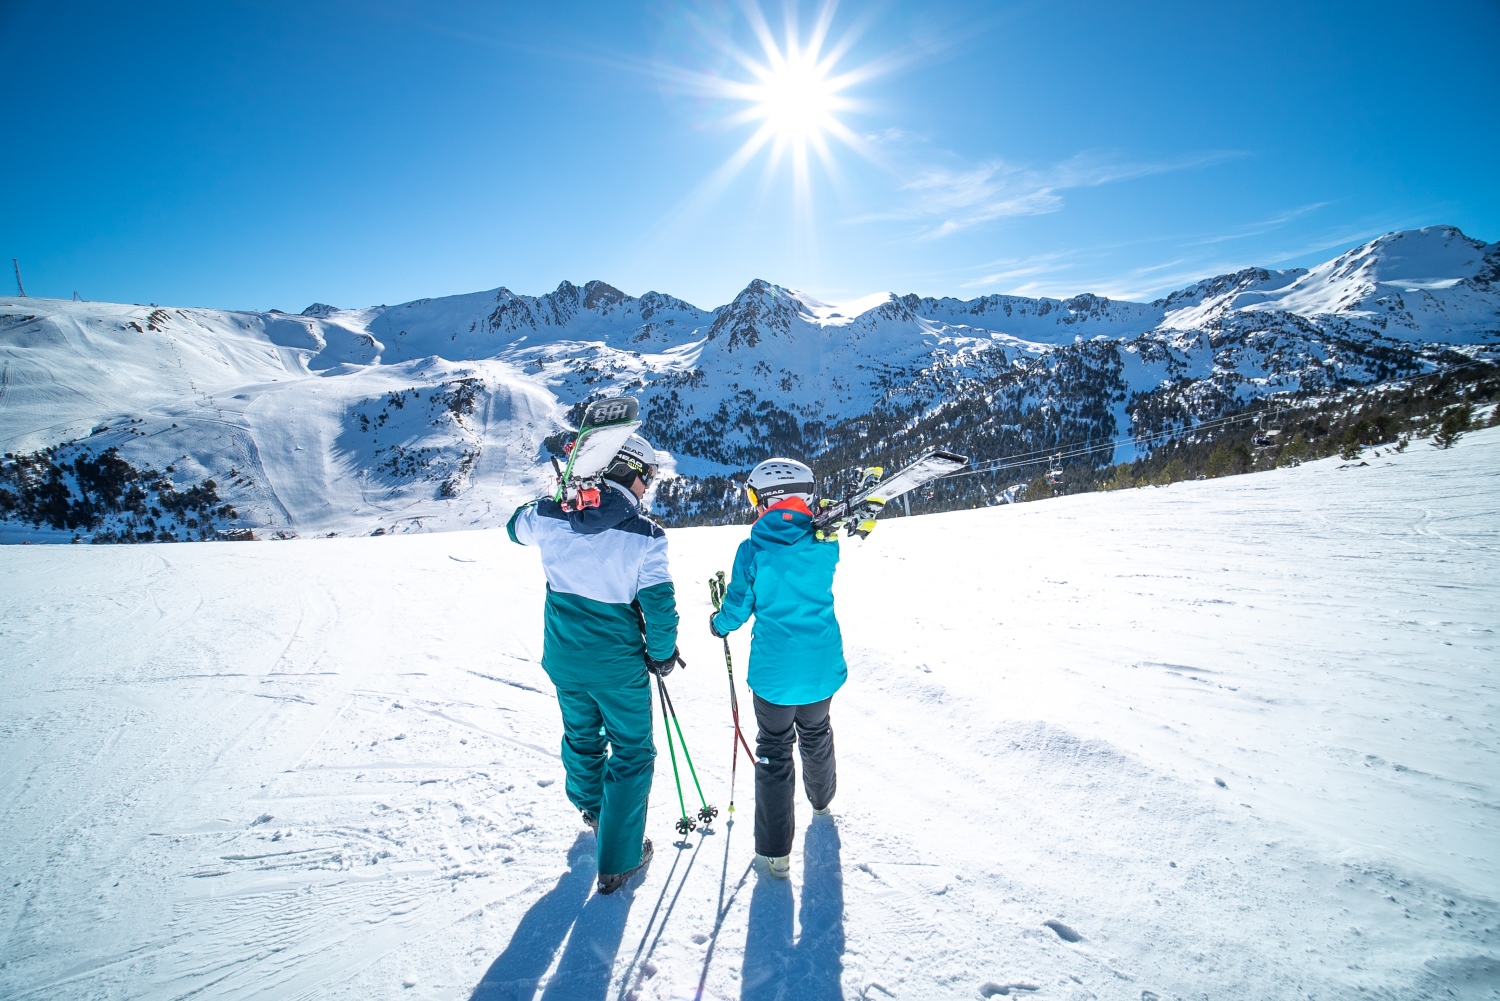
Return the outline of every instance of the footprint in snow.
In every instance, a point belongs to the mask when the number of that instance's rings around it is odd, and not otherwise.
[[[982,997],[989,998],[996,996],[1010,996],[1014,993],[1021,992],[1034,992],[1040,989],[1038,985],[1022,982],[1016,982],[1004,984],[999,984],[992,982],[986,982],[979,987],[979,992]]]
[[[1055,919],[1050,919],[1042,923],[1052,930],[1063,940],[1070,943],[1075,943],[1081,940],[1082,936],[1069,926]]]

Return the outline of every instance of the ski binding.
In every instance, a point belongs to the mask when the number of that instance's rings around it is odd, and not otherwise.
[[[869,534],[859,528],[860,522],[874,518],[889,501],[961,470],[968,465],[968,457],[942,450],[932,450],[887,478],[883,478],[883,467],[872,467],[862,470],[860,482],[846,497],[820,509],[814,517],[814,525],[823,532],[843,526],[848,534]]]

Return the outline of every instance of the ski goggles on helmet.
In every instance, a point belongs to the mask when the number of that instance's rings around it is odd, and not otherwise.
[[[625,456],[617,456],[606,473],[613,478],[624,479],[633,474],[641,479],[644,485],[649,487],[653,481],[658,469],[656,464],[643,463]]]
[[[758,507],[762,505],[769,507],[791,494],[801,493],[812,494],[815,488],[813,483],[786,483],[777,485],[764,491],[759,491],[754,487],[747,484],[744,491],[752,507]]]

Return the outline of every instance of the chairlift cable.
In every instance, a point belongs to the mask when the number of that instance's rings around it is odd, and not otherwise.
[[[1065,459],[1090,454],[1127,443],[1142,444],[1156,444],[1160,441],[1207,430],[1212,430],[1249,420],[1293,412],[1301,408],[1283,405],[1263,409],[1252,414],[1238,414],[1215,418],[1182,428],[1157,432],[1142,436],[1124,435],[1091,446],[1086,442],[1080,446],[1072,445],[1059,451],[1057,446],[971,463],[970,468],[941,477],[945,479],[1006,470],[1036,464],[1057,455]],[[1498,366],[1496,361],[1476,358],[1466,362],[1406,378],[1421,378],[1434,375],[1446,375],[1477,366]]]
[[[1251,420],[1257,421],[1295,411],[1302,408],[1281,405],[1246,414],[1229,415],[1204,421],[1187,427],[1156,432],[1142,436],[1124,435],[1092,445],[1087,442],[1055,451],[1056,446],[989,460],[980,460],[964,470],[948,474],[940,479],[948,479],[1002,471],[1034,465],[1048,461],[1055,457],[1061,459],[1075,458],[1110,449],[1122,444],[1154,445],[1166,440],[1197,433],[1214,430]],[[1436,375],[1447,375],[1477,366],[1497,366],[1495,361],[1478,358],[1446,368],[1440,369],[1407,378],[1419,378]]]

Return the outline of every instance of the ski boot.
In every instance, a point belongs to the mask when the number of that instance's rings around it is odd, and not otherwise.
[[[771,857],[757,854],[754,860],[758,868],[764,867],[764,871],[774,878],[783,879],[789,878],[790,862],[790,855]]]
[[[643,870],[652,859],[654,852],[651,840],[648,838],[643,841],[640,863],[634,868],[625,873],[613,874],[602,874],[598,875],[597,892],[602,895],[612,894],[622,886],[633,876]]]

